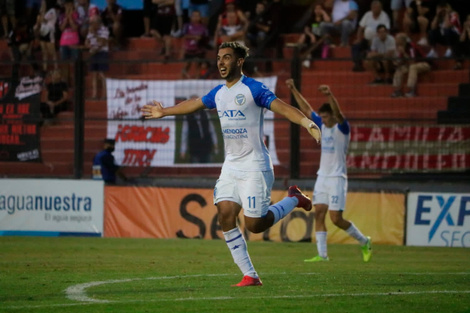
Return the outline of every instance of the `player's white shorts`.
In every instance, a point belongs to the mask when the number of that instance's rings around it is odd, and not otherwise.
[[[221,201],[230,201],[238,203],[244,210],[244,215],[250,217],[264,217],[267,213],[271,199],[271,192],[274,181],[274,175],[273,171],[267,171],[247,172],[228,169],[223,169],[214,189],[214,203],[216,204]]]
[[[329,206],[329,210],[338,211],[342,211],[345,209],[345,205],[347,190],[347,179],[343,177],[326,177],[318,176],[315,184],[313,198],[313,204],[325,204]]]

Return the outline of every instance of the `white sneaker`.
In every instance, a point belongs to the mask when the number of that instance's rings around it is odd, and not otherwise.
[[[435,50],[433,49],[431,49],[426,56],[428,58],[437,58],[438,56]]]
[[[310,60],[307,59],[303,61],[302,64],[305,68],[310,68],[311,63]]]
[[[445,53],[444,56],[444,57],[449,58],[452,56],[452,50],[449,48],[448,48]]]

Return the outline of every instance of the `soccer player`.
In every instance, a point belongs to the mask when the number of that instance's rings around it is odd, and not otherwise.
[[[318,89],[329,101],[320,106],[317,114],[295,86],[293,79],[289,79],[285,82],[294,96],[301,110],[306,116],[311,117],[314,122],[321,127],[321,153],[320,164],[314,189],[313,203],[315,208],[315,231],[318,255],[304,262],[314,262],[329,261],[327,250],[327,229],[325,223],[326,214],[328,210],[333,224],[344,230],[360,243],[364,262],[368,262],[371,257],[371,238],[363,235],[353,223],[343,218],[347,189],[347,177],[346,156],[350,139],[350,125],[343,115],[336,99],[327,85],[321,85]]]
[[[261,286],[262,282],[255,270],[247,250],[247,244],[237,224],[237,217],[243,207],[246,228],[253,233],[263,232],[288,214],[297,206],[309,211],[312,207],[311,202],[296,186],[289,187],[288,196],[274,205],[270,205],[271,191],[274,180],[272,161],[263,140],[263,113],[266,108],[285,117],[292,122],[303,126],[319,142],[321,135],[319,127],[298,110],[279,99],[263,84],[251,78],[246,77],[242,72],[242,67],[248,54],[248,48],[237,42],[225,42],[219,46],[217,56],[217,66],[221,77],[225,80],[225,84],[220,85],[201,98],[189,99],[171,107],[165,108],[156,100],[152,105],[145,105],[141,110],[145,118],[160,118],[165,116],[186,114],[206,108],[217,109],[223,134],[226,157],[214,191],[214,202],[217,206],[219,222],[222,228],[226,243],[234,259],[244,276],[242,280],[234,286]]]

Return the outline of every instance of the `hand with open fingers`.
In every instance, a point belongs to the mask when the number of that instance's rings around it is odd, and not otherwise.
[[[161,104],[161,103],[158,102],[154,100],[153,103],[153,105],[148,104],[143,106],[141,109],[142,114],[145,119],[158,118],[164,117],[163,116],[163,108]]]
[[[323,93],[323,94],[327,96],[331,94],[331,93],[330,89],[328,85],[320,85],[318,88],[319,91]]]

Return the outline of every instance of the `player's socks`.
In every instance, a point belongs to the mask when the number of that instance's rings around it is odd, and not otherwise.
[[[346,231],[349,235],[359,241],[360,245],[362,246],[366,245],[368,241],[367,237],[365,237],[355,225],[351,222],[351,225]]]
[[[295,197],[285,197],[285,198],[275,204],[271,205],[267,210],[272,212],[274,216],[274,220],[273,225],[290,213],[297,205],[299,200]]]
[[[226,232],[223,232],[227,245],[230,250],[235,263],[236,263],[244,276],[249,276],[253,278],[259,278],[255,270],[248,253],[247,248],[246,242],[243,236],[238,227],[233,229]]]
[[[327,232],[325,231],[317,231],[319,232],[315,232],[318,255],[323,258],[328,258],[327,247]]]

